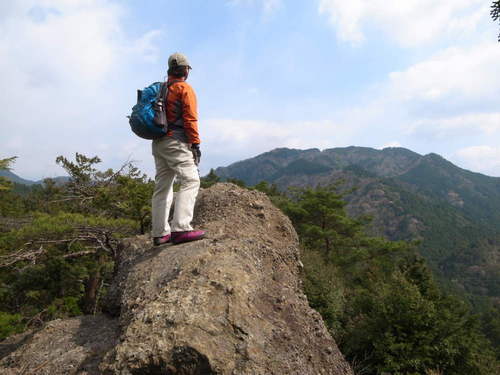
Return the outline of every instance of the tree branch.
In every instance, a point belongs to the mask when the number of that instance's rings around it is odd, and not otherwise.
[[[87,227],[74,228],[79,232],[74,237],[59,239],[38,239],[30,241],[24,244],[20,250],[8,255],[0,256],[0,268],[12,266],[18,263],[27,261],[33,264],[37,263],[38,259],[48,252],[43,245],[49,245],[66,244],[66,248],[68,252],[77,241],[84,246],[85,250],[64,254],[62,258],[67,259],[76,258],[88,255],[95,254],[100,251],[104,251],[111,254],[113,258],[116,256],[117,241],[112,238],[111,232],[100,228]]]

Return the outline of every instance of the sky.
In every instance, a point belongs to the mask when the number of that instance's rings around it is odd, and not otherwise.
[[[117,168],[130,159],[144,172],[153,178],[154,170],[150,141],[140,139],[130,131],[127,118],[136,99],[136,90],[165,78],[168,55],[178,51],[187,55],[193,68],[188,80],[197,93],[202,156],[201,173],[281,147],[326,149],[353,145],[377,148],[404,147],[421,154],[437,153],[463,168],[493,176],[500,176],[500,44],[496,41],[500,27],[491,20],[489,13],[490,1],[479,0],[161,0],[14,0],[0,2],[0,158],[18,156],[12,170],[21,177],[35,180],[65,174],[54,161],[59,154],[73,159],[76,152],[102,158],[101,169]]]

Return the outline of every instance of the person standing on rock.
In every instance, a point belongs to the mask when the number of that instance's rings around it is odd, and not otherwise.
[[[185,55],[178,53],[173,53],[168,60],[168,91],[165,105],[168,124],[167,134],[161,138],[152,140],[152,152],[156,166],[155,185],[152,201],[152,234],[154,245],[158,246],[168,242],[179,243],[197,240],[204,237],[205,232],[200,230],[193,230],[191,225],[196,197],[200,186],[200,180],[197,166],[201,158],[200,143],[198,128],[197,101],[193,88],[186,81],[191,67]],[[173,185],[176,178],[180,184],[180,188],[176,196],[173,218],[170,226],[168,221],[170,209],[173,199]]]

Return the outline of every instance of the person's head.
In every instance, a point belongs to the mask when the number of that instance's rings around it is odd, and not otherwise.
[[[182,78],[182,77],[186,78],[188,77],[191,66],[190,66],[186,56],[180,53],[174,53],[169,57],[168,62],[168,75],[177,78]]]

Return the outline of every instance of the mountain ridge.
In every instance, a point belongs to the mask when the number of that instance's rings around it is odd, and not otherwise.
[[[8,179],[12,182],[30,186],[33,185],[40,183],[38,182],[26,179],[23,178],[8,170],[0,170],[0,176]]]
[[[11,182],[23,185],[30,186],[43,184],[46,178],[39,180],[35,181],[33,180],[25,179],[19,176],[11,171],[7,170],[0,170],[0,176],[9,179]],[[56,177],[51,177],[50,179],[55,181],[57,183],[64,183],[68,181],[70,179],[69,176],[58,176]]]
[[[290,187],[311,187],[328,185],[343,181],[343,189],[346,193],[347,208],[349,213],[355,216],[368,215],[372,217],[372,234],[381,235],[392,240],[421,240],[420,252],[430,263],[438,278],[453,289],[481,296],[488,296],[500,299],[500,289],[494,285],[500,282],[500,178],[490,176],[460,168],[436,153],[422,155],[404,148],[387,148],[380,150],[364,147],[350,146],[323,150],[315,149],[302,150],[281,148],[215,170],[216,174],[223,179],[234,178],[244,181],[247,185],[254,185],[262,181],[274,184],[283,191]]]

